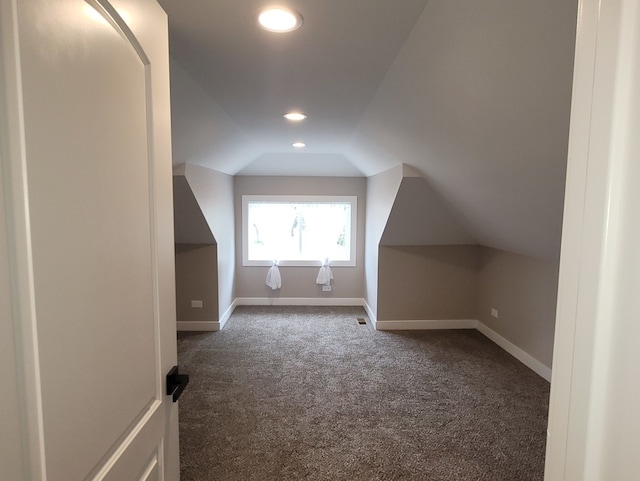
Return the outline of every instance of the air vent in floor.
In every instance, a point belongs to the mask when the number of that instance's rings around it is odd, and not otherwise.
[[[357,320],[358,324],[362,325],[366,325],[366,320],[363,318],[357,318]]]

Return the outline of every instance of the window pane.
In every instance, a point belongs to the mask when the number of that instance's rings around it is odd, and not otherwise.
[[[316,261],[328,257],[333,261],[349,261],[351,252],[351,202],[300,202],[248,201],[246,218],[248,260],[252,261],[271,260],[275,259],[282,260]]]

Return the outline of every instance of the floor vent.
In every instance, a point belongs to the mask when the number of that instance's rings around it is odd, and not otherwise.
[[[366,320],[363,318],[357,318],[357,320],[358,324],[362,325],[366,325]]]

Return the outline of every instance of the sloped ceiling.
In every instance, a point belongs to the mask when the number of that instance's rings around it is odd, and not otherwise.
[[[372,175],[402,163],[412,166],[482,245],[540,257],[555,257],[559,250],[577,5],[576,0],[401,0],[292,0],[280,2],[301,12],[306,22],[298,31],[279,36],[259,30],[254,23],[257,10],[266,3],[258,0],[159,0],[169,15],[172,68],[174,163],[196,163],[232,175]],[[290,109],[302,109],[310,115],[302,125],[288,125],[280,116]],[[304,140],[308,147],[301,152],[289,146],[295,140]]]
[[[365,173],[384,168],[392,161],[406,163],[416,168],[463,219],[481,244],[538,257],[556,257],[559,251],[567,149],[576,15],[577,2],[562,0],[520,1],[516,2],[496,0],[464,1],[430,0],[359,125],[349,157]]]
[[[259,29],[256,18],[260,9],[272,3],[260,0],[159,0],[169,17],[170,54],[216,103],[212,110],[224,112],[258,149],[244,157],[244,165],[239,165],[232,153],[231,159],[222,153],[241,146],[230,141],[217,143],[208,160],[198,159],[201,164],[231,175],[237,174],[244,166],[257,161],[261,168],[278,168],[279,163],[257,158],[263,154],[295,154],[301,164],[293,174],[312,175],[316,155],[335,156],[337,163],[344,158],[344,152],[357,124],[424,7],[426,0],[402,0],[400,9],[397,2],[386,0],[285,0],[273,3],[293,8],[304,16],[304,24],[299,30],[285,34],[276,34]],[[282,118],[283,113],[296,109],[306,111],[310,117],[303,125],[291,125]],[[308,144],[304,151],[297,150],[290,145],[299,139]],[[177,163],[186,161],[179,155]]]

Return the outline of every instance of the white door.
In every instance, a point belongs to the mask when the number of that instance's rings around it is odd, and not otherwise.
[[[165,393],[164,376],[176,362],[167,20],[154,0],[0,0],[1,83],[0,126],[0,258],[3,273],[0,277],[1,324],[0,363],[7,382],[2,384],[1,478],[13,481],[138,480],[178,480],[177,407]]]

